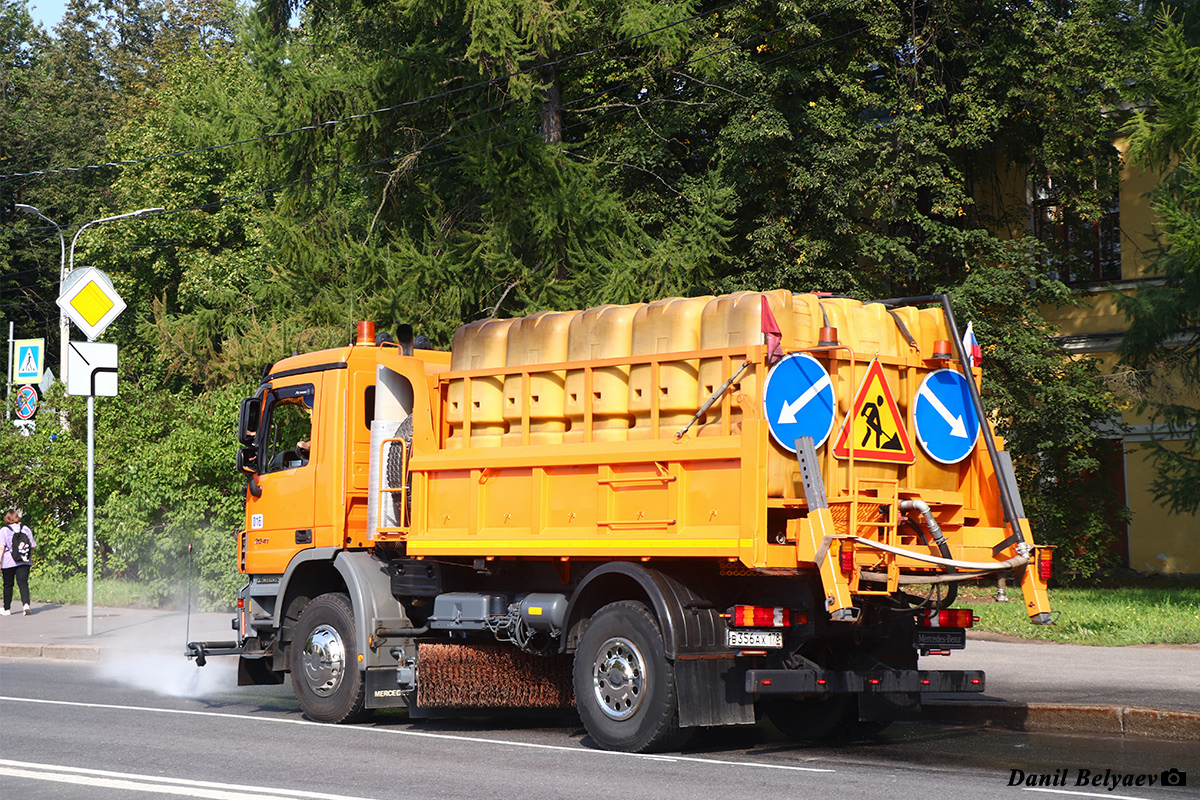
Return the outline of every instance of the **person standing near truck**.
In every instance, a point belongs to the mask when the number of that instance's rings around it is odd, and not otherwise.
[[[22,516],[20,509],[12,508],[5,515],[5,526],[0,532],[0,565],[3,577],[3,608],[0,615],[10,615],[14,579],[18,587],[23,608],[23,613],[28,616],[31,612],[28,577],[32,561],[32,553],[35,543],[32,531],[21,522]]]

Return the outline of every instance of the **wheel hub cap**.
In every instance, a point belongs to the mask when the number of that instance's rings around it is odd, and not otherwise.
[[[606,641],[597,654],[593,669],[595,697],[602,711],[610,718],[619,720],[628,718],[638,710],[644,699],[646,679],[644,661],[640,652],[632,642],[624,638],[616,637]]]
[[[312,689],[319,696],[329,696],[336,690],[345,671],[345,646],[337,631],[328,625],[319,625],[311,634],[305,642],[302,668],[305,678]]]

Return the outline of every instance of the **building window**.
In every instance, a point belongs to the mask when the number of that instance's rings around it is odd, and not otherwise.
[[[1047,265],[1050,276],[1071,284],[1121,279],[1120,228],[1120,210],[1119,197],[1113,196],[1106,205],[1099,220],[1084,220],[1060,203],[1057,192],[1052,184],[1031,192],[1031,210],[1033,234],[1044,244],[1047,254]]]

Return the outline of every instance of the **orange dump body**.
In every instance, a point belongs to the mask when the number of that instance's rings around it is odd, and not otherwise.
[[[907,584],[937,581],[953,571],[982,575],[1037,555],[999,440],[984,426],[955,433],[955,395],[926,382],[935,372],[953,390],[982,380],[979,368],[965,370],[956,350],[942,352],[953,337],[941,308],[890,307],[780,290],[541,314],[514,320],[487,320],[459,329],[450,354],[365,344],[290,358],[276,365],[263,389],[310,416],[311,446],[306,462],[260,473],[261,497],[248,497],[241,567],[249,573],[282,573],[297,552],[307,548],[367,548],[393,542],[410,557],[554,560],[566,574],[572,560],[710,559],[728,574],[819,574],[828,612],[852,612],[856,596],[891,593]],[[1050,612],[1045,586],[1036,569],[1025,569],[1021,578],[1028,614],[1035,619]],[[774,361],[765,331],[777,328],[784,361]],[[945,550],[932,540],[930,521],[945,535]],[[821,402],[828,405],[829,425],[815,419]],[[811,442],[788,440],[796,430],[811,431]],[[798,377],[784,377],[793,368],[809,371]]]

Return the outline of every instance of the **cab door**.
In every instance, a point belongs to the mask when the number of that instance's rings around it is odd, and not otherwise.
[[[313,546],[315,521],[315,493],[318,441],[314,441],[320,393],[321,378],[320,374],[304,376],[304,382],[286,386],[274,386],[264,394],[262,418],[257,435],[257,483],[261,490],[257,497],[247,492],[246,571],[259,574],[282,574],[295,553]]]

